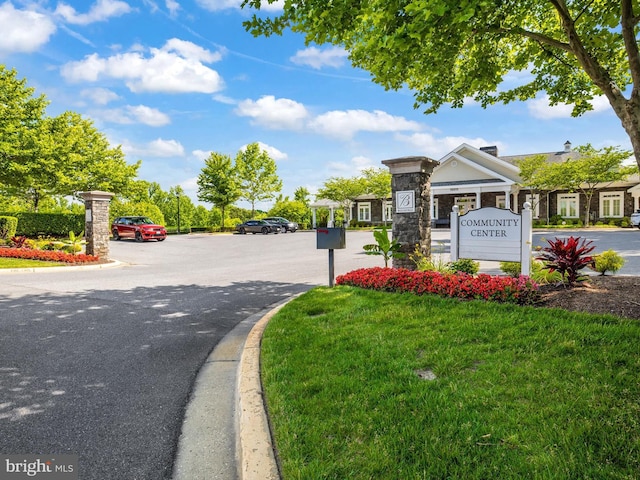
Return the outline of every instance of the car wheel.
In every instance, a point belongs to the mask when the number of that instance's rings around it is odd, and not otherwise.
[[[136,232],[135,235],[135,241],[138,242],[142,242],[143,240],[142,234],[140,232]]]
[[[114,240],[119,241],[121,238],[116,228],[112,232],[113,238]]]
[[[163,238],[159,238],[158,241],[161,242],[165,240],[166,238],[167,237]]]
[[[241,227],[240,229],[239,227],[239,233],[243,235],[247,233],[246,232],[245,228]]]
[[[265,227],[262,227],[261,231],[263,235],[264,233],[265,235],[269,233],[269,228]]]
[[[287,229],[286,226],[282,226],[281,231],[283,233],[287,233]]]

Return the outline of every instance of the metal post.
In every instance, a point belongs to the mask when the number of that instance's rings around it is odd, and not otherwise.
[[[177,201],[177,234],[180,234],[180,194],[178,193],[176,193]]]
[[[328,250],[329,254],[328,258],[329,260],[329,287],[333,287],[334,285],[334,249],[330,249]]]

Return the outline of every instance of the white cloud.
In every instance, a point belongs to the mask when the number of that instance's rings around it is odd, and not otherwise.
[[[439,138],[430,133],[415,133],[411,135],[397,134],[395,136],[396,140],[404,142],[410,145],[417,150],[416,155],[424,155],[436,160],[455,149],[463,143],[479,148],[483,146],[491,145],[495,145],[500,149],[504,146],[501,142],[489,141],[479,137],[472,138],[457,136],[448,136]]]
[[[202,161],[209,157],[209,156],[212,151],[207,151],[201,150],[197,149],[199,150],[194,150],[191,152],[193,156]]]
[[[192,43],[173,38],[167,41],[161,49],[151,48],[149,57],[145,57],[145,51],[132,51],[103,58],[95,54],[86,56],[84,60],[65,64],[60,71],[65,80],[73,82],[94,82],[103,77],[122,79],[132,92],[203,93],[213,93],[222,89],[224,84],[219,74],[203,64],[217,61],[221,58],[220,54],[211,52]]]
[[[50,18],[40,13],[30,10],[16,10],[10,2],[6,2],[0,5],[0,25],[2,25],[2,33],[0,36],[0,53],[5,52],[9,53],[26,52],[32,52],[38,50],[42,45],[46,44],[51,36],[56,31],[56,27]]]
[[[255,101],[249,99],[241,101],[238,105],[236,112],[238,115],[252,118],[255,123],[274,129],[291,129],[296,130],[302,128],[304,120],[308,117],[308,113],[304,105],[292,100],[283,98],[277,99],[273,96],[262,96],[259,100]]]
[[[213,100],[223,104],[234,105],[238,103],[236,100],[230,97],[224,95],[218,94],[217,94],[213,96]]]
[[[103,88],[92,88],[90,89],[85,89],[80,92],[81,97],[87,98],[95,104],[100,105],[105,105],[111,102],[120,98],[116,93],[110,90]]]
[[[171,16],[176,16],[181,7],[178,2],[174,0],[166,0],[165,4],[170,13]]]
[[[127,155],[136,156],[161,157],[165,158],[170,157],[185,157],[185,150],[181,143],[175,140],[166,140],[159,138],[141,146],[134,145],[129,142],[122,142],[122,149]]]
[[[351,139],[358,131],[379,132],[417,131],[422,129],[420,124],[416,122],[408,120],[402,117],[394,116],[380,110],[376,110],[372,112],[361,110],[348,110],[346,111],[331,111],[318,116],[309,123],[309,127],[316,132],[342,139]]]
[[[84,25],[107,20],[112,17],[120,16],[132,11],[130,5],[124,1],[116,0],[99,0],[89,9],[88,13],[82,14],[77,13],[73,7],[64,3],[59,3],[56,9],[55,14],[62,16],[69,24]]]
[[[546,120],[561,118],[571,118],[571,113],[573,109],[573,105],[563,103],[553,106],[549,105],[549,96],[546,94],[542,96],[527,102],[527,107],[531,115],[535,118]],[[607,98],[603,95],[595,97],[592,101],[593,110],[586,113],[589,114],[599,113],[610,109],[610,105]]]
[[[321,50],[316,47],[311,47],[306,49],[297,51],[295,55],[289,59],[297,65],[306,65],[316,69],[320,69],[325,66],[337,68],[343,66],[348,55],[348,52],[339,47],[331,47],[324,50]]]
[[[285,160],[289,157],[286,153],[282,152],[276,148],[267,144],[261,142],[257,142],[259,147],[262,151],[266,151],[269,156],[274,160]],[[242,151],[246,150],[247,145],[245,144],[239,149]]]
[[[240,10],[243,0],[197,0],[197,3],[203,8],[210,11],[217,11],[236,8]],[[279,0],[269,5],[265,0],[262,4],[261,11],[270,12],[282,10],[284,4],[284,0]]]

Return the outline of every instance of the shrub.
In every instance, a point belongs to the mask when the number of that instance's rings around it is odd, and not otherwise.
[[[520,275],[521,269],[521,263],[519,262],[507,261],[499,262],[499,266],[502,272],[512,277],[516,277],[516,278]]]
[[[562,275],[557,271],[550,271],[545,265],[543,261],[533,260],[531,264],[531,272],[530,277],[535,283],[540,285],[543,284],[559,283],[563,281]]]
[[[471,275],[476,275],[479,271],[480,266],[479,262],[475,261],[471,259],[459,259],[456,261],[448,263],[449,270],[453,273],[462,272]]]
[[[627,227],[631,226],[630,222],[630,218],[626,216],[621,219],[620,224],[621,227]]]
[[[397,292],[408,292],[416,294],[436,294],[442,296],[463,299],[482,299],[492,301],[522,304],[531,304],[536,302],[538,298],[538,286],[530,278],[523,276],[516,278],[481,274],[475,277],[464,273],[455,274],[430,271],[414,271],[402,269],[374,267],[356,270],[336,277],[336,284],[353,286],[370,289]]]
[[[550,272],[559,271],[563,279],[572,287],[576,282],[586,279],[578,272],[593,262],[593,257],[588,255],[595,247],[591,245],[591,241],[582,240],[578,237],[571,236],[567,240],[556,238],[554,241],[548,240],[549,246],[543,248],[541,253],[536,259],[545,262],[544,268],[548,269]]]
[[[18,220],[16,217],[8,216],[0,216],[0,239],[6,240],[11,238],[15,236],[18,222]]]
[[[604,276],[608,270],[615,273],[623,267],[625,263],[625,259],[612,249],[610,249],[593,256],[594,261],[591,268]]]
[[[443,242],[439,242],[438,252],[432,253],[432,255],[428,257],[423,254],[417,245],[412,254],[409,255],[410,260],[416,265],[416,270],[421,271],[433,271],[445,273],[450,271],[447,263],[444,259],[444,253],[443,255],[444,246]]]
[[[550,226],[551,225],[557,225],[562,224],[563,218],[562,216],[558,215],[552,215],[549,221]]]

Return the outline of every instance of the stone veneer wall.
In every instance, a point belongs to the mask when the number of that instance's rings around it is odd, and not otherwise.
[[[87,254],[98,256],[102,259],[109,259],[109,239],[110,235],[109,212],[110,201],[114,194],[107,192],[91,191],[80,193],[85,202],[85,210],[86,214],[85,227],[85,236],[87,240],[86,249]]]

